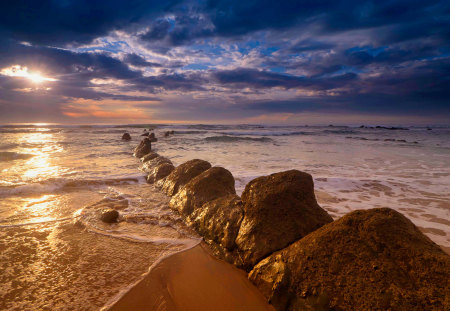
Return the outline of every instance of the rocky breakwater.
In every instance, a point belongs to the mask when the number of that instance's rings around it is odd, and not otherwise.
[[[229,171],[221,167],[211,167],[210,163],[199,159],[188,161],[175,168],[170,160],[153,152],[149,152],[142,158],[143,170],[148,173],[148,180],[171,196],[170,207],[181,214],[185,222],[202,235],[216,256],[250,272],[249,278],[277,310],[450,310],[449,291],[450,257],[416,228],[406,217],[391,209],[375,209],[353,212],[335,221],[315,201],[313,178],[307,173],[291,170],[257,178],[248,183],[241,197],[236,195],[234,178]],[[162,174],[158,174],[164,167],[170,167]]]
[[[335,221],[322,227],[284,249],[273,254],[256,265],[250,273],[249,278],[278,310],[449,310],[449,284],[450,262],[449,257],[434,243],[421,233],[411,221],[401,214],[389,208],[354,211]]]

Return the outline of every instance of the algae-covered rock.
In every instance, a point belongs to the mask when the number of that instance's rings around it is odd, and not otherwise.
[[[226,195],[235,194],[235,182],[231,173],[227,170],[221,167],[212,167],[192,179],[173,196],[169,204],[172,209],[178,210],[181,214],[186,216],[192,213],[196,208],[200,208],[205,203]]]
[[[179,188],[183,186],[192,179],[208,169],[211,168],[211,164],[206,161],[198,159],[194,159],[184,163],[180,165],[166,178],[162,187],[162,191],[166,193],[167,195],[172,196],[178,192]]]
[[[202,207],[194,210],[192,214],[188,218],[188,222],[198,233],[202,235],[209,244],[213,243],[218,247],[222,248],[222,251],[231,251],[235,246],[235,241],[243,215],[243,211],[242,202],[238,196],[234,194],[230,194],[208,202],[202,205]]]
[[[391,209],[382,208],[362,211],[354,211],[339,219],[322,227],[284,249],[275,253],[258,263],[250,273],[249,278],[278,310],[450,310],[449,291],[450,257],[446,254],[434,243],[421,233],[413,223],[401,214]]]
[[[152,152],[150,152],[141,158],[141,162],[144,163],[158,157],[160,157],[160,155],[158,153],[154,152],[150,151]]]
[[[311,175],[295,170],[291,170],[253,179],[247,184],[242,195],[242,200],[244,204],[244,215],[236,242],[241,257],[244,263],[243,268],[249,269],[266,256],[278,250],[303,237],[309,233],[332,221],[331,216],[317,204],[314,192],[314,187]]]
[[[159,156],[155,157],[152,157],[154,158],[143,163],[142,168],[143,171],[149,173],[151,172],[157,167],[164,163],[167,163],[172,165],[173,167],[171,160],[165,157]]]
[[[148,174],[147,177],[147,182],[150,183],[154,183],[164,178],[170,174],[175,168],[172,163],[168,162],[162,162],[159,164],[154,166],[147,170]]]
[[[151,152],[151,141],[147,137],[143,139],[135,149],[134,152],[135,157],[141,158],[150,152]]]
[[[101,212],[100,218],[103,222],[108,223],[116,223],[119,216],[119,212],[113,209],[106,209]]]

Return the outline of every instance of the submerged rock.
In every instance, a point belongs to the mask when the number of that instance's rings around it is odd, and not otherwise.
[[[122,140],[131,140],[131,135],[130,134],[126,132],[126,134],[125,132],[122,136]]]
[[[151,142],[148,138],[144,138],[135,149],[134,152],[135,157],[141,158],[147,154],[151,152]]]
[[[141,162],[144,163],[149,161],[155,158],[160,157],[160,155],[158,153],[154,152],[149,152],[149,153],[145,155],[145,156],[141,158]]]
[[[198,159],[194,159],[184,163],[180,165],[166,178],[162,187],[162,191],[171,196],[175,195],[181,187],[197,176],[211,167],[210,163],[206,161]]]
[[[195,209],[193,213],[188,217],[188,223],[200,234],[204,237],[207,242],[215,248],[220,248],[219,252],[222,253],[233,250],[235,246],[235,240],[239,230],[243,215],[243,205],[241,199],[236,194],[230,194],[208,202],[203,204],[201,208]]]
[[[155,135],[155,133],[150,133],[148,137],[149,138],[151,142],[157,142],[158,140]]]
[[[154,183],[164,178],[170,174],[175,168],[172,163],[166,162],[161,162],[161,163],[155,166],[151,169],[149,170],[147,178],[147,182],[150,183]]]
[[[448,310],[450,307],[448,298],[449,286],[450,257],[446,254],[434,243],[421,233],[413,223],[401,214],[389,208],[363,210],[351,212],[340,219],[324,226],[284,249],[275,253],[258,263],[250,273],[249,278],[278,310]]]
[[[239,233],[236,240],[240,256],[243,261],[243,268],[248,270],[260,260],[273,252],[283,248],[303,237],[309,233],[332,221],[331,216],[318,205],[314,193],[314,187],[311,175],[295,170],[291,170],[253,179],[247,184],[241,197],[244,204],[244,216]]]
[[[108,209],[103,211],[102,210],[100,217],[101,220],[106,223],[116,223],[119,216],[119,212],[113,209]]]
[[[183,215],[189,215],[197,208],[201,208],[203,204],[229,194],[236,194],[235,189],[235,183],[234,178],[229,171],[221,167],[212,167],[192,179],[173,196],[169,204],[171,208],[177,210]]]

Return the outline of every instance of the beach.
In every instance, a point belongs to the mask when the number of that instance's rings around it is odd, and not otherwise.
[[[165,310],[169,311],[184,310],[216,310],[220,311],[233,310],[261,310],[274,311],[262,295],[247,278],[246,273],[212,256],[211,252],[205,244],[201,243],[193,248],[177,253],[156,263],[144,278],[121,297],[109,310],[114,311],[137,310]]]
[[[139,171],[140,161],[132,156],[133,150],[142,138],[142,132],[150,126],[116,126],[55,126],[2,126],[0,196],[2,203],[0,211],[1,256],[0,267],[0,309],[17,310],[95,310],[109,306],[121,296],[114,308],[133,303],[145,305],[150,293],[158,295],[156,310],[175,310],[182,302],[196,310],[207,309],[217,299],[225,299],[216,308],[240,305],[247,310],[269,308],[260,294],[240,270],[211,256],[200,241],[202,237],[184,222],[181,215],[169,207],[169,198],[152,184],[146,184],[145,172]],[[449,182],[449,132],[448,128],[396,130],[352,127],[282,127],[246,125],[158,125],[154,131],[158,139],[153,145],[154,150],[171,160],[175,166],[196,158],[208,161],[214,166],[223,166],[234,175],[237,196],[241,195],[247,183],[254,178],[292,169],[304,171],[313,176],[315,193],[319,205],[336,220],[354,210],[388,207],[403,213],[431,239],[448,252],[450,245],[448,186]],[[106,224],[99,220],[98,207],[118,209],[121,218],[118,223]],[[186,297],[200,293],[211,290],[208,301],[197,295],[195,303]],[[196,270],[199,284],[186,283]],[[131,134],[131,141],[120,140],[125,130]],[[174,298],[170,285],[181,295]],[[164,138],[164,132],[171,130],[174,134]],[[175,274],[173,267],[179,267],[183,273]],[[222,286],[206,286],[218,281]]]

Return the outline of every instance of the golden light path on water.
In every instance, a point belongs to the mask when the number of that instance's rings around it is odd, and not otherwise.
[[[52,160],[52,154],[65,151],[63,147],[57,143],[55,135],[49,132],[49,129],[43,129],[42,132],[28,133],[20,138],[20,142],[26,144],[27,147],[23,148],[23,152],[34,156],[23,164],[23,169],[22,176],[32,182],[36,182],[60,177],[61,170],[59,165],[55,164]],[[52,221],[57,219],[54,214],[55,207],[61,204],[59,196],[46,194],[36,198],[28,198],[24,200],[22,206],[18,212],[27,214],[33,218],[33,222],[41,222]]]

